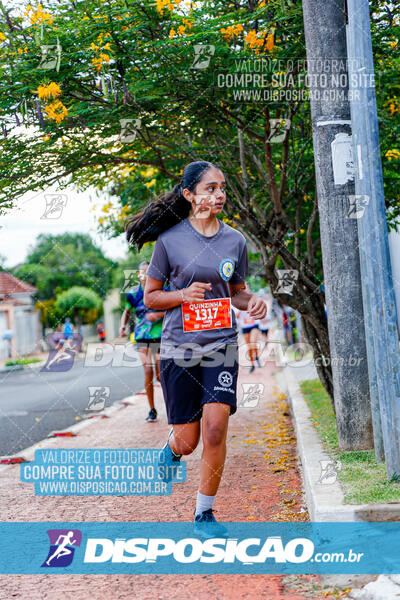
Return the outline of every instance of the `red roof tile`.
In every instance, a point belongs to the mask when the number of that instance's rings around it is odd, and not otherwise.
[[[18,293],[32,293],[36,291],[36,288],[28,283],[23,281],[4,271],[0,271],[0,295],[10,295]]]

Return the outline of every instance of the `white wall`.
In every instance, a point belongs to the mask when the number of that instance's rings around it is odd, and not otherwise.
[[[8,357],[8,342],[5,340],[3,340],[3,336],[4,332],[8,329],[6,312],[0,311],[0,358],[4,359]]]
[[[103,318],[107,336],[107,341],[111,341],[119,336],[119,326],[122,312],[119,309],[120,305],[121,293],[119,289],[112,289],[107,296],[103,302],[104,314]]]
[[[38,341],[37,336],[37,313],[20,309],[16,307],[14,312],[15,316],[15,333],[14,331],[17,355],[22,356],[34,352],[37,348]]]

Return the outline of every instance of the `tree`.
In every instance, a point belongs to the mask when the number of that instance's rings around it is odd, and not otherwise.
[[[40,311],[40,320],[43,330],[43,334],[46,327],[55,329],[62,321],[64,316],[62,312],[56,308],[55,304],[57,299],[53,298],[49,300],[40,300],[36,302],[35,309]]]
[[[337,139],[344,138],[351,142],[350,97],[348,87],[337,82],[347,81],[347,52],[345,4],[344,0],[326,0],[323,13],[317,0],[303,0],[304,24],[307,52],[312,61],[326,65],[325,70],[315,66],[311,68],[315,76],[310,78],[311,94],[310,102],[313,126],[313,139],[323,261],[325,277],[325,295],[330,334],[330,346],[335,396],[335,404],[339,446],[346,450],[361,450],[373,447],[371,400],[368,373],[368,362],[363,301],[357,219],[349,218],[349,199],[355,196],[354,174],[341,178],[337,177],[335,166],[338,161],[332,149]],[[349,358],[353,351],[357,358],[357,366],[351,365]]]
[[[13,274],[18,278],[36,287],[37,288],[36,295],[37,298],[42,300],[54,297],[58,282],[53,281],[54,274],[54,270],[52,270],[47,266],[28,262],[20,265],[13,269]]]
[[[127,258],[120,260],[113,272],[113,288],[118,288],[121,290],[125,289],[130,274],[133,273],[131,280],[134,284],[139,282],[137,278],[136,273],[141,263],[145,261],[150,262],[154,247],[154,243],[150,243],[145,245],[140,253],[135,253],[131,250],[128,254]]]
[[[62,187],[72,182],[83,187],[91,185],[116,194],[121,199],[117,206],[107,201],[100,226],[112,235],[121,233],[125,216],[177,181],[185,163],[201,158],[217,162],[226,173],[229,195],[225,218],[255,244],[263,265],[260,273],[270,282],[275,298],[301,312],[305,331],[320,365],[318,371],[326,390],[333,395],[331,369],[324,365],[330,354],[322,284],[323,280],[318,225],[318,208],[315,190],[309,107],[304,99],[305,51],[300,0],[213,0],[189,5],[177,0],[157,0],[156,5],[134,0],[109,0],[102,4],[89,0],[73,2],[62,0],[50,12],[32,8],[28,13],[31,24],[11,10],[3,20],[3,76],[0,81],[1,107],[8,120],[4,126],[9,132],[22,117],[36,126],[34,134],[4,137],[0,158],[3,176],[0,188],[5,204],[27,190],[41,189],[56,182]],[[391,45],[396,44],[397,17],[384,10],[384,2],[374,1],[371,5],[379,73],[378,87],[382,125],[384,165],[396,171],[399,103],[395,85],[399,59],[393,56]],[[254,73],[259,58],[266,59],[261,87],[252,78],[253,91],[229,88],[229,79]],[[55,44],[57,38],[62,50],[61,59],[52,70],[41,68],[40,44]],[[291,295],[281,290],[276,268],[297,271],[298,278]],[[399,182],[393,176],[388,183],[388,203],[394,219],[399,213]],[[136,125],[129,136],[121,134],[121,119],[131,119]],[[262,91],[278,92],[278,98],[263,100]]]
[[[77,286],[73,286],[68,290],[58,295],[55,303],[55,307],[64,317],[71,317],[77,327],[83,322],[89,322],[93,323],[100,315],[102,308],[102,304],[100,296],[90,289]]]
[[[15,269],[14,275],[28,282],[37,287],[37,298],[41,300],[49,300],[55,297],[57,291],[68,290],[71,286],[71,282],[78,286],[91,288],[95,290],[101,298],[105,297],[112,284],[113,271],[116,266],[115,262],[105,257],[101,249],[96,246],[88,234],[63,233],[58,235],[46,234],[40,234],[37,239],[35,245],[30,251],[24,264]]]

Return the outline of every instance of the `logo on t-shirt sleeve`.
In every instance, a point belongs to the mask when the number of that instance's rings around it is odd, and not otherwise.
[[[222,260],[219,266],[219,272],[221,276],[225,281],[229,281],[233,274],[235,266],[235,264],[234,260],[230,258],[227,258]]]

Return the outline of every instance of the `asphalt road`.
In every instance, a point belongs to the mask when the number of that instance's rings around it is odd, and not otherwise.
[[[88,386],[109,387],[109,396],[104,403],[106,407],[122,399],[143,389],[144,384],[142,367],[136,364],[132,366],[87,366],[82,358],[75,360],[73,367],[67,372],[41,372],[40,368],[26,368],[21,371],[0,373],[0,456],[13,455],[47,437],[50,432],[66,428],[95,413],[88,409],[90,397]],[[148,410],[145,396],[143,396],[143,419],[147,416]]]

